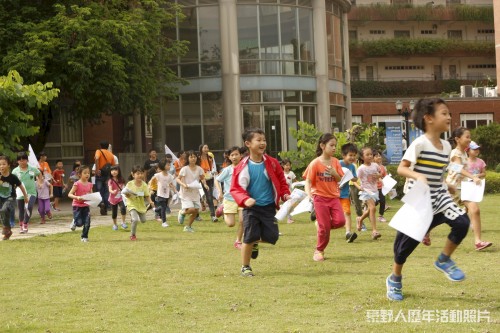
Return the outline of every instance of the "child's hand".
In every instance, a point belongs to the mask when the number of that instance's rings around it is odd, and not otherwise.
[[[284,201],[285,201],[289,200],[291,196],[289,194],[285,194],[283,197]]]
[[[457,190],[456,187],[456,186],[449,184],[447,184],[448,190],[450,194],[455,194]]]
[[[422,181],[425,184],[427,184],[427,179],[424,175],[420,174],[414,178],[418,181]]]
[[[246,207],[250,207],[254,206],[256,202],[255,199],[251,198],[250,198],[248,199],[244,202],[244,203]]]
[[[475,176],[472,178],[472,179],[476,185],[481,185],[481,179],[479,177]]]

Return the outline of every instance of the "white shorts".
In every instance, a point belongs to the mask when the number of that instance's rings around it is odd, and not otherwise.
[[[183,210],[191,208],[199,209],[201,208],[201,204],[199,200],[198,201],[194,201],[181,199],[181,206]]]

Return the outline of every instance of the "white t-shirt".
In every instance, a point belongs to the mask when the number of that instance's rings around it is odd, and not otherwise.
[[[199,165],[193,170],[188,166],[184,166],[179,173],[179,177],[184,177],[183,182],[188,185],[196,181],[200,181],[201,177],[205,174],[203,170]],[[185,188],[181,186],[179,193],[179,197],[184,200],[193,201],[199,201],[200,197],[199,190],[194,188]]]
[[[170,184],[174,184],[174,179],[172,175],[168,173],[165,176],[162,171],[161,173],[157,173],[152,177],[156,179],[158,185],[157,186],[157,196],[160,197],[165,198],[169,198],[170,194]]]

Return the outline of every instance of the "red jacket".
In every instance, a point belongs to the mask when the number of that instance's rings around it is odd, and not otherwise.
[[[246,207],[244,203],[247,199],[251,198],[247,191],[247,187],[250,181],[248,170],[248,164],[249,156],[245,156],[240,162],[233,171],[230,193],[236,202],[241,207]],[[279,200],[285,201],[284,196],[290,193],[283,170],[278,161],[274,158],[265,154],[263,156],[265,168],[272,183],[276,208],[279,208]]]

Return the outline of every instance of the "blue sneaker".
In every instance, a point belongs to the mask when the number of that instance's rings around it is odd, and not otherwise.
[[[113,225],[112,229],[115,231],[118,230],[118,226],[117,225]]]
[[[446,277],[450,280],[454,282],[459,282],[464,280],[465,279],[465,275],[462,270],[459,269],[456,265],[454,261],[451,258],[447,261],[442,263],[437,260],[435,261],[434,266],[436,269],[444,273]]]
[[[121,225],[122,229],[127,229],[128,227],[126,223],[122,223]]]
[[[396,282],[391,280],[390,278],[392,274],[387,277],[386,281],[387,293],[387,297],[389,300],[398,301],[402,301],[403,299],[402,286],[402,282]]]
[[[181,223],[181,226],[184,222],[185,218],[185,214],[182,214],[182,210],[179,210],[178,217],[178,221],[180,225]]]

